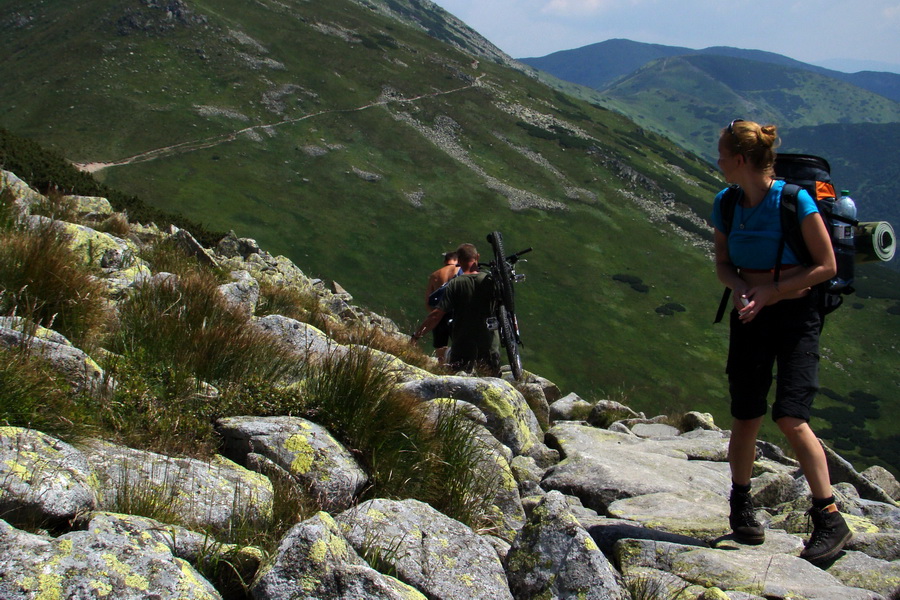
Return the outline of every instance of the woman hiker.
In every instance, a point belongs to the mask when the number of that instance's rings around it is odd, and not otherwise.
[[[809,425],[811,403],[818,389],[819,337],[823,326],[813,285],[832,279],[837,269],[828,231],[811,196],[801,189],[797,202],[802,236],[812,258],[810,265],[802,265],[789,247],[784,247],[779,279],[775,277],[778,250],[781,243],[780,198],[785,183],[774,178],[775,149],[778,141],[776,127],[737,119],[722,130],[718,145],[718,165],[728,183],[739,186],[738,194],[731,227],[724,226],[722,204],[725,189],[715,197],[712,219],[715,229],[716,275],[731,290],[730,341],[727,367],[733,424],[728,453],[732,479],[730,524],[736,541],[758,545],[764,541],[764,528],[756,519],[750,493],[752,469],[756,454],[756,438],[767,409],[767,395],[773,379],[773,367],[777,364],[776,394],[771,416],[794,450],[812,492],[812,507],[808,513],[815,527],[800,557],[816,564],[834,559],[852,535],[835,504],[824,450]]]

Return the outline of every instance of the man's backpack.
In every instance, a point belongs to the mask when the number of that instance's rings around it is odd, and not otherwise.
[[[835,189],[830,176],[830,166],[824,158],[810,155],[794,154],[778,154],[775,163],[775,177],[786,182],[781,195],[780,217],[782,230],[782,238],[777,255],[774,280],[779,281],[785,243],[803,265],[810,265],[812,260],[803,238],[797,210],[798,195],[801,188],[806,190],[816,203],[830,236],[838,222],[855,226],[858,222],[834,214],[833,209],[836,198]],[[853,249],[837,243],[831,238],[838,266],[839,278],[818,284],[813,291],[818,295],[819,310],[823,316],[837,309],[843,302],[842,295],[853,293]],[[726,236],[730,233],[735,209],[743,194],[739,186],[731,186],[725,193],[721,201],[722,217]],[[731,290],[726,287],[714,322],[721,322],[731,296]]]

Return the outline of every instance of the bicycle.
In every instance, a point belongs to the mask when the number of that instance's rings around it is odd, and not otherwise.
[[[505,253],[502,234],[498,231],[493,231],[486,237],[492,248],[494,259],[484,266],[489,268],[495,291],[495,301],[494,316],[487,319],[487,325],[489,330],[499,330],[500,341],[506,351],[513,377],[518,381],[523,378],[523,368],[519,349],[522,345],[515,313],[515,303],[514,284],[525,280],[525,274],[515,274],[515,266],[523,254],[532,251],[531,247],[509,255]]]

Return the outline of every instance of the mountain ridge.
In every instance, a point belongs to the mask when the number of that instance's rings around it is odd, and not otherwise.
[[[723,46],[713,46],[701,49],[646,43],[623,39],[613,39],[573,49],[560,51],[541,57],[531,57],[516,59],[525,64],[549,72],[563,79],[602,91],[612,85],[620,78],[627,75],[647,63],[661,58],[685,55],[714,55],[751,60],[811,71],[846,82],[879,94],[895,101],[900,101],[900,73],[864,71],[853,73],[847,73],[811,64],[772,52]],[[582,69],[576,65],[592,65],[587,75],[578,76]],[[609,65],[598,69],[597,65]]]

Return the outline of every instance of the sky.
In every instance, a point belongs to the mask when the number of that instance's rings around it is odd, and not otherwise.
[[[641,42],[700,49],[712,46],[726,46],[775,52],[807,63],[820,64],[836,59],[882,62],[880,70],[889,70],[900,73],[900,0],[756,0],[737,2],[730,0],[433,0],[440,6],[462,20],[513,58],[538,57],[615,38],[623,38]],[[846,64],[839,70],[860,70],[871,66]]]

